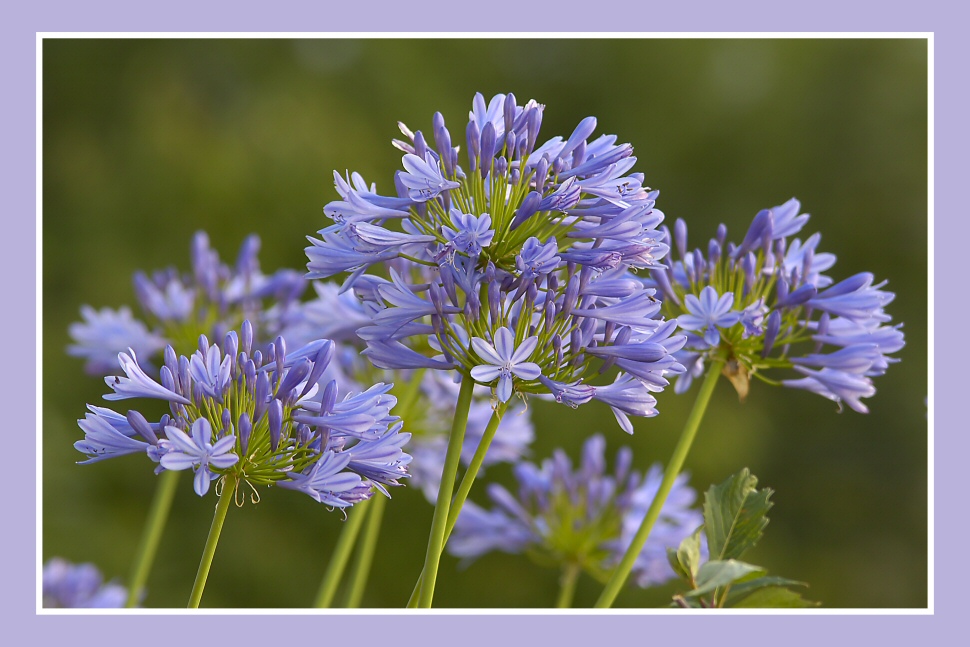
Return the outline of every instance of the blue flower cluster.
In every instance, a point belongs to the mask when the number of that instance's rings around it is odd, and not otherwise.
[[[379,383],[339,400],[337,380],[318,385],[332,358],[334,345],[330,340],[317,340],[289,354],[282,336],[270,344],[267,351],[253,350],[253,327],[246,319],[239,332],[227,332],[222,349],[201,336],[195,354],[180,357],[167,345],[158,382],[147,374],[132,350],[118,356],[124,376],[109,376],[104,379],[113,392],[103,396],[108,400],[147,398],[168,401],[171,412],[152,424],[137,410],[123,415],[107,408],[92,406],[79,424],[86,436],[74,446],[89,457],[85,464],[124,454],[143,453],[159,465],[156,471],[192,469],[195,473],[195,491],[201,496],[207,492],[211,481],[230,473],[251,486],[272,485],[299,490],[330,506],[343,508],[370,497],[374,488],[387,494],[386,485],[399,485],[399,479],[406,476],[410,456],[400,449],[410,435],[399,433],[403,423],[389,412],[397,400],[387,393],[392,386]]]
[[[654,207],[658,193],[643,186],[643,174],[630,172],[636,161],[632,147],[609,134],[590,140],[597,122],[586,117],[568,138],[555,137],[539,145],[538,134],[545,107],[532,100],[520,107],[512,94],[495,96],[488,104],[477,94],[465,130],[467,146],[464,169],[440,112],[433,117],[433,146],[419,132],[400,127],[407,138],[394,144],[405,153],[395,179],[396,197],[381,196],[356,173],[347,177],[334,174],[340,199],[323,208],[332,221],[307,248],[309,278],[325,278],[349,271],[345,284],[366,306],[372,321],[357,332],[367,343],[366,355],[379,368],[394,370],[423,368],[457,372],[494,389],[496,398],[506,402],[515,394],[550,394],[558,401],[574,407],[596,398],[610,405],[622,429],[633,432],[629,417],[657,415],[652,394],[668,385],[667,376],[685,370],[673,355],[686,341],[674,321],[663,321],[654,289],[645,287],[631,272],[659,266],[668,249],[659,226],[664,215]],[[596,377],[616,367],[621,370],[613,384],[594,383]]]
[[[704,251],[688,249],[686,223],[678,218],[672,237],[680,258],[664,268],[655,269],[646,284],[663,294],[664,309],[688,335],[687,344],[675,354],[687,370],[679,379],[675,389],[680,394],[688,389],[693,378],[703,373],[705,360],[714,353],[723,353],[728,361],[725,371],[742,397],[746,394],[751,376],[771,381],[762,374],[769,369],[794,369],[801,378],[780,380],[784,386],[808,390],[862,413],[869,411],[860,400],[876,393],[871,378],[883,374],[896,359],[890,356],[905,345],[900,323],[894,326],[884,308],[895,297],[865,271],[836,283],[826,273],[836,262],[834,254],[817,251],[821,236],[816,232],[803,241],[794,237],[809,220],[809,214],[800,214],[800,201],[795,199],[757,214],[740,244],[726,241],[727,229],[722,223]]]
[[[83,321],[72,324],[68,330],[74,342],[68,349],[69,354],[86,359],[85,369],[92,374],[103,374],[116,370],[118,353],[130,348],[146,361],[169,345],[188,354],[201,333],[218,340],[245,320],[253,323],[258,345],[271,341],[290,307],[299,299],[306,286],[302,274],[287,268],[268,276],[261,272],[257,256],[260,246],[259,236],[251,235],[243,242],[235,266],[225,265],[210,246],[208,236],[202,231],[195,233],[191,247],[192,272],[184,275],[173,268],[155,272],[150,276],[138,271],[134,276],[135,293],[148,324],[135,318],[128,307],[96,309],[84,305],[81,310]]]
[[[102,575],[94,564],[73,564],[61,558],[52,558],[45,563],[42,573],[42,603],[44,608],[123,608],[127,599],[127,591],[123,586],[110,582],[104,584]]]
[[[602,580],[626,551],[659,487],[662,477],[660,465],[654,465],[645,476],[631,470],[632,454],[628,447],[619,450],[612,475],[606,472],[603,436],[594,435],[585,442],[579,467],[574,469],[567,455],[559,449],[539,466],[522,461],[514,467],[519,491],[514,495],[499,484],[491,484],[487,491],[495,507],[488,511],[472,503],[466,503],[448,544],[451,554],[472,560],[494,550],[510,553],[527,553],[541,563],[559,566],[575,565]],[[676,482],[650,538],[635,561],[634,572],[638,585],[645,587],[662,583],[676,576],[667,560],[666,548],[675,548],[704,522],[701,513],[692,507],[697,495],[686,483],[687,475],[681,475]]]

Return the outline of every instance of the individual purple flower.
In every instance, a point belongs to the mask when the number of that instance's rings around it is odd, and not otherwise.
[[[542,275],[547,274],[558,266],[561,260],[558,254],[558,245],[554,237],[543,244],[537,238],[533,237],[525,241],[519,254],[516,258],[516,265],[522,273],[523,278],[534,279]]]
[[[148,449],[149,443],[135,438],[136,432],[121,415],[114,414],[125,423],[113,424],[112,420],[101,411],[113,414],[111,410],[104,409],[100,411],[96,410],[85,414],[85,418],[78,420],[78,425],[85,434],[85,438],[74,443],[74,448],[90,457],[81,464],[96,462],[108,458],[130,454],[143,453]]]
[[[512,395],[514,377],[527,381],[536,380],[541,373],[539,366],[533,362],[527,361],[535,349],[539,339],[535,336],[525,339],[516,347],[513,332],[503,326],[494,334],[494,345],[479,337],[472,337],[472,346],[477,354],[486,363],[471,368],[470,376],[480,383],[486,384],[498,379],[497,390],[498,399],[506,403]]]
[[[193,469],[195,473],[194,488],[198,495],[202,496],[208,491],[210,482],[219,476],[210,470],[210,465],[220,469],[226,469],[236,464],[240,458],[234,452],[236,440],[235,436],[223,436],[214,445],[210,442],[212,435],[212,428],[205,418],[193,421],[191,438],[178,428],[170,426],[165,428],[166,438],[162,442],[167,451],[161,458],[161,466],[168,470],[177,470]]]
[[[429,150],[423,159],[413,154],[406,154],[401,160],[407,172],[399,174],[400,180],[408,190],[408,197],[417,202],[424,202],[435,197],[444,191],[458,188],[460,184],[444,178],[437,161]]]
[[[739,319],[744,328],[743,335],[745,338],[764,334],[764,328],[765,318],[769,312],[768,308],[765,304],[764,297],[752,303],[741,311]]]
[[[280,487],[301,491],[317,501],[334,508],[345,508],[370,497],[371,487],[365,484],[360,475],[349,471],[344,471],[349,464],[351,458],[349,454],[339,454],[328,450],[304,472],[289,475],[290,478],[279,483]]]
[[[729,328],[739,321],[741,314],[731,309],[734,303],[734,294],[730,292],[720,296],[712,286],[707,286],[701,291],[700,298],[690,294],[685,296],[685,306],[689,314],[682,315],[677,318],[678,325],[688,331],[703,330],[703,337],[706,343],[713,347],[719,344],[721,336],[718,328]]]
[[[470,214],[464,214],[460,210],[452,208],[450,216],[454,228],[443,226],[442,233],[455,250],[471,256],[478,256],[481,252],[483,247],[487,247],[491,242],[495,233],[491,226],[491,217],[486,212],[477,217]]]
[[[876,391],[870,380],[864,374],[830,368],[823,368],[815,372],[796,365],[795,370],[805,375],[803,379],[782,381],[786,386],[808,390],[840,404],[844,402],[854,410],[860,413],[868,413],[868,408],[861,402],[861,398],[873,396]]]
[[[122,586],[113,582],[104,583],[101,572],[91,563],[73,564],[64,559],[55,557],[48,560],[43,567],[42,576],[42,599],[44,608],[124,608],[127,598],[127,590]]]
[[[130,348],[128,353],[120,353],[118,357],[119,363],[126,377],[114,376],[108,376],[104,378],[106,383],[115,392],[104,396],[105,400],[117,400],[142,397],[166,400],[175,403],[190,404],[190,399],[157,382],[147,375],[139,365],[134,351]],[[172,375],[171,369],[167,371],[167,375]],[[163,367],[163,372],[169,367]]]

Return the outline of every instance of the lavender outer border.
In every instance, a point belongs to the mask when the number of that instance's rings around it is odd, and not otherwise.
[[[164,5],[104,0],[79,3],[45,0],[6,9],[0,57],[5,93],[0,177],[6,189],[5,253],[0,255],[7,291],[14,294],[8,312],[35,312],[35,281],[14,281],[36,266],[36,220],[24,214],[35,213],[35,59],[37,31],[291,31],[297,29],[391,31],[411,30],[508,29],[510,25],[536,25],[545,29],[609,31],[641,25],[657,31],[749,31],[758,30],[935,32],[936,129],[943,134],[935,151],[940,219],[933,258],[937,293],[956,293],[957,271],[945,271],[961,257],[958,247],[970,228],[961,217],[964,154],[967,136],[961,80],[968,53],[958,14],[940,2],[908,3],[819,0],[787,6],[762,0],[727,3],[710,1],[650,6],[628,0],[610,2],[607,10],[595,15],[587,5],[551,13],[551,5],[491,2],[488,10],[462,16],[456,2],[441,12],[423,0],[406,3],[369,2],[331,7],[305,0],[283,0],[273,3],[168,0]],[[799,645],[834,639],[838,643],[910,644],[933,635],[962,634],[962,620],[955,607],[962,589],[956,557],[963,531],[959,515],[945,515],[935,521],[936,563],[948,566],[935,575],[935,615],[746,616],[700,619],[665,616],[522,615],[368,616],[365,633],[356,618],[259,615],[217,616],[167,616],[161,625],[149,616],[38,616],[35,611],[35,496],[13,496],[9,487],[1,544],[6,555],[2,593],[5,636],[43,645],[61,641],[84,645],[168,645],[173,639],[220,642],[246,639],[247,643],[312,636],[322,640],[382,640],[385,634],[396,642],[483,644],[499,641],[581,644],[608,639],[732,642],[776,642]],[[37,339],[34,316],[15,319],[8,314],[0,324],[13,340],[2,379],[5,392],[23,400],[36,389],[36,358],[29,340]],[[942,510],[964,510],[959,480],[968,443],[966,434],[954,433],[941,435],[935,504]],[[940,428],[958,432],[968,427],[958,410],[963,350],[935,369],[936,394],[930,404]],[[946,340],[965,309],[961,300],[940,302],[935,319]],[[11,407],[6,423],[12,439],[37,426],[34,409]],[[36,484],[33,459],[8,466],[11,483]]]

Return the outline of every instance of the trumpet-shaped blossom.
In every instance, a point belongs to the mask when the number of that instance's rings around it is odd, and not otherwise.
[[[473,349],[485,363],[472,368],[470,374],[472,378],[481,383],[490,383],[498,378],[497,393],[501,402],[507,402],[512,392],[512,380],[514,376],[526,381],[536,380],[542,372],[538,365],[527,361],[535,349],[539,339],[534,336],[524,340],[516,348],[513,334],[507,327],[501,327],[495,334],[494,345],[479,337],[473,337],[472,342]]]
[[[198,496],[203,496],[208,490],[210,481],[218,477],[218,474],[211,471],[209,465],[225,470],[238,462],[239,458],[234,452],[236,437],[231,435],[221,437],[214,445],[211,441],[212,430],[208,420],[201,418],[192,422],[191,437],[176,427],[165,426],[165,439],[161,441],[163,452],[160,459],[161,466],[167,470],[176,470],[193,469],[195,473],[194,488]]]
[[[705,342],[712,346],[716,346],[720,340],[720,334],[717,328],[729,328],[740,320],[740,313],[732,310],[734,299],[733,293],[729,293],[719,296],[716,290],[711,286],[707,286],[702,291],[699,298],[691,294],[685,296],[685,306],[689,314],[682,315],[677,318],[678,325],[685,330],[692,331],[703,330],[703,337]]]

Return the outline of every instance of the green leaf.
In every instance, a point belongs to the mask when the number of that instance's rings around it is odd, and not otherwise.
[[[714,560],[706,563],[698,570],[695,589],[686,593],[684,597],[695,597],[709,593],[720,587],[741,583],[765,575],[766,571],[760,567],[735,560]]]
[[[772,493],[771,489],[756,490],[757,479],[745,468],[719,485],[711,486],[705,494],[704,510],[705,526],[710,556],[715,560],[727,560],[739,558],[759,540],[768,521],[766,514],[773,504],[768,500]]]
[[[700,564],[700,533],[703,527],[702,525],[690,536],[684,539],[677,550],[670,548],[667,549],[667,553],[668,559],[674,571],[682,578],[693,584]]]
[[[818,602],[806,600],[798,592],[782,587],[772,587],[762,588],[752,593],[736,604],[730,605],[734,608],[806,608],[819,606]]]
[[[678,551],[670,547],[666,547],[666,551],[668,562],[677,576],[689,582],[691,581],[690,576],[678,559]]]
[[[728,597],[726,606],[731,606],[736,604],[746,597],[758,590],[769,587],[782,587],[795,586],[808,587],[806,583],[777,576],[764,576],[732,586]]]

